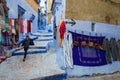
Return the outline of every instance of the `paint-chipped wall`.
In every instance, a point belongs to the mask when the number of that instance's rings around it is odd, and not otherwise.
[[[47,23],[50,24],[51,24],[52,13],[51,8],[53,0],[47,0],[47,7],[48,11],[47,9],[48,14],[48,18]]]
[[[120,5],[113,3],[108,2],[111,0],[66,0],[66,13],[65,11],[66,15],[66,19],[71,19],[82,20],[89,21],[98,22],[107,23],[111,24],[120,25]]]

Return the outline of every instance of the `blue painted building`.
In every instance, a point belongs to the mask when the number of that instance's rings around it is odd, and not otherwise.
[[[46,26],[47,16],[47,0],[38,0],[38,29],[41,30],[46,30]]]
[[[29,20],[31,21],[32,25],[31,33],[33,33],[37,31],[38,29],[37,21],[38,23],[37,19],[38,21],[38,17],[37,12],[34,11],[28,3],[24,0],[5,0],[7,1],[7,5],[9,9],[8,16],[10,18],[14,19],[18,19],[18,23],[20,18],[24,19]],[[21,34],[19,30],[19,37],[21,38],[23,34],[22,33]],[[19,23],[18,24],[18,28],[20,28]]]
[[[75,29],[77,33],[80,34],[81,34],[82,30],[83,31],[85,35],[89,35],[90,31],[91,33],[92,34],[90,35],[95,36],[96,32],[100,37],[100,33],[101,34],[107,38],[110,39],[112,37],[113,37],[117,40],[120,39],[120,26],[109,24],[102,23],[89,21],[75,20],[76,24],[72,26],[70,25],[72,24],[66,24],[66,29],[67,27],[66,31],[71,31],[75,32]],[[106,73],[106,74],[115,72],[116,71],[120,71],[120,62],[118,61],[117,61],[113,62],[113,63],[109,65],[109,64],[102,66],[91,67],[87,66],[88,67],[82,66],[78,66],[74,65],[74,69],[67,69],[67,72],[69,76],[77,76],[88,75],[92,75],[94,73],[102,73],[100,74]],[[69,19],[65,18],[66,2],[66,0],[53,0],[52,6],[51,11],[52,9],[52,18],[53,18],[52,22],[53,24],[51,25],[56,26],[57,26],[57,32],[56,34],[58,38],[58,27],[61,16],[65,21],[71,22],[71,19]],[[63,53],[63,48],[59,47],[58,46],[59,50],[62,49],[60,50],[62,51],[58,52],[58,56],[64,56],[60,53]],[[58,57],[60,60],[60,62],[59,62],[61,66],[64,66],[62,62],[63,61],[64,63],[63,58]],[[94,23],[94,27],[90,25],[93,23]]]

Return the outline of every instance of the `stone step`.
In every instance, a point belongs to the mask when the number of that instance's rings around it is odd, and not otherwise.
[[[53,37],[52,36],[46,37],[42,37],[44,36],[40,37],[37,37],[39,38],[35,40],[53,40]]]
[[[67,80],[67,74],[65,73],[61,73],[63,74],[59,74],[48,76],[40,78],[32,79],[30,80]]]
[[[28,51],[27,55],[28,54],[35,54],[42,53],[46,53],[47,51],[47,49],[39,49],[33,48],[29,48]],[[14,51],[12,54],[12,56],[23,55],[24,55],[24,49],[22,49],[20,50]]]
[[[37,33],[32,33],[32,36],[34,36],[43,37],[41,36],[46,37],[53,36],[53,33],[45,33],[35,32]]]
[[[28,54],[45,53],[48,51],[48,45],[50,42],[53,42],[53,33],[43,32],[41,34],[40,32],[35,33],[30,36],[31,38],[34,38],[35,37],[36,39],[34,40],[34,46],[31,46],[29,47]],[[24,50],[22,49],[21,50],[15,50],[15,51],[13,51],[13,56],[16,56],[16,55],[24,55]],[[36,37],[37,37],[37,38]]]
[[[36,41],[53,41],[55,39],[36,39]]]
[[[34,42],[34,46],[30,46],[33,47],[47,47],[49,42],[51,41],[39,41],[35,40]]]
[[[28,54],[32,54],[45,53],[48,51],[48,43],[51,41],[36,41],[35,39],[34,44],[34,46],[30,45],[28,52]],[[22,48],[21,50],[17,50],[13,51],[13,56],[22,55],[24,55],[24,50]]]

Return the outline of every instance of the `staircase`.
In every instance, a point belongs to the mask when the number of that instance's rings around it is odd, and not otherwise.
[[[36,37],[37,35],[38,38],[34,40],[34,44],[36,44],[34,46],[30,46],[29,51],[28,49],[28,54],[32,54],[45,53],[48,51],[48,44],[51,42],[53,42],[53,33],[51,32],[52,33],[48,32],[45,32],[47,31],[42,32],[38,31],[40,32],[34,33],[31,35],[29,36],[32,37]],[[13,56],[19,55],[23,55],[24,53],[24,49],[20,49],[22,50],[16,50],[13,52]]]

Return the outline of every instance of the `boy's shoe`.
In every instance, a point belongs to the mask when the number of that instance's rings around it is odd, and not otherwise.
[[[25,59],[23,59],[23,62],[25,62]]]

